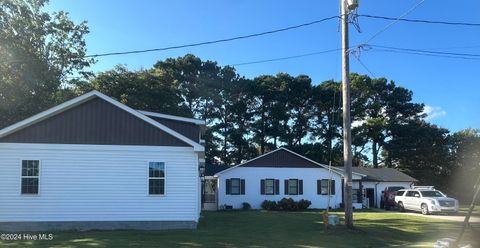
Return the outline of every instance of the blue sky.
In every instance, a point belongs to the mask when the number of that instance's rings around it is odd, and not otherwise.
[[[52,0],[46,10],[66,10],[75,22],[87,20],[91,32],[87,37],[88,54],[155,48],[213,40],[266,31],[317,20],[338,14],[338,1],[220,0],[187,1],[181,0],[148,1],[144,0],[129,1],[125,0],[86,0],[78,1]],[[430,112],[430,121],[454,131],[469,127],[480,128],[480,81],[476,75],[480,67],[480,60],[466,60],[369,51],[364,51],[360,58],[375,77],[385,77],[414,92],[414,101],[426,103]],[[339,44],[338,21],[332,20],[320,24],[266,36],[206,46],[143,54],[103,57],[90,69],[96,72],[110,69],[119,64],[126,64],[130,69],[149,68],[158,60],[192,53],[205,60],[215,60],[221,65],[225,65],[297,55],[338,48]],[[419,24],[399,22],[372,40],[370,44],[399,47],[480,54],[480,27],[468,27]],[[340,53],[334,52],[309,57],[236,67],[238,73],[250,78],[263,74],[275,74],[279,72],[287,72],[293,75],[308,74],[316,84],[329,79],[340,79]],[[480,1],[474,0],[427,0],[406,17],[434,20],[471,22],[480,23]],[[360,1],[359,14],[366,14],[398,17],[420,1],[406,0],[399,1],[385,0],[367,1]],[[361,34],[351,27],[350,44],[362,43],[387,25],[389,21],[360,18]],[[352,57],[350,71],[367,74],[367,70]]]

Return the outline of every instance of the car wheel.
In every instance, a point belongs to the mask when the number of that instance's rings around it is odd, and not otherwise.
[[[385,210],[388,210],[386,211],[390,210],[390,206],[389,205],[385,205]]]
[[[401,212],[405,212],[405,208],[404,207],[403,202],[398,202],[399,211]]]
[[[421,207],[421,211],[423,215],[428,215],[429,213],[428,207],[427,204],[422,204]]]

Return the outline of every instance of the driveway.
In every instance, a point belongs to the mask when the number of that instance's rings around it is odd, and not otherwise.
[[[403,213],[399,213],[402,214],[416,216],[420,216],[422,217],[438,219],[452,221],[456,221],[463,222],[465,218],[465,216],[459,215],[423,215],[420,213],[409,212],[405,212]],[[472,223],[480,223],[480,217],[475,217],[471,216],[469,222]]]

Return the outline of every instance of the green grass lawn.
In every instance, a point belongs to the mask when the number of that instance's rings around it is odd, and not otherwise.
[[[304,248],[311,247],[433,247],[433,243],[439,238],[456,236],[461,225],[459,222],[447,222],[428,218],[404,215],[398,213],[368,212],[359,212],[354,214],[355,224],[355,230],[349,230],[342,226],[338,226],[325,229],[322,223],[322,216],[318,211],[296,212],[233,211],[226,212],[211,212],[203,213],[197,230],[157,231],[100,231],[78,232],[54,232],[54,241],[16,242],[10,242],[0,241],[0,247],[300,247]],[[480,224],[474,224],[467,232],[466,239],[470,240],[474,247],[480,247]]]
[[[460,205],[459,214],[464,215],[466,215],[468,212],[468,210],[470,206],[468,205]],[[475,217],[480,217],[480,206],[475,206],[474,211],[473,209],[472,216]]]

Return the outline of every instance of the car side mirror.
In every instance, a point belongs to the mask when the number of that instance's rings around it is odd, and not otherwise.
[[[384,192],[385,191],[381,191],[382,195]]]
[[[418,194],[413,195],[418,198],[421,196]]]

